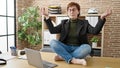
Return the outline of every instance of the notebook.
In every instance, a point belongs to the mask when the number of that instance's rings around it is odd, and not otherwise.
[[[40,52],[36,50],[25,48],[25,52],[27,57],[28,63],[29,64],[34,66],[38,68],[53,68],[57,66],[58,65],[44,60],[42,60]]]
[[[15,58],[17,56],[12,56],[11,53],[7,52],[8,53],[4,53],[0,54],[0,59],[10,60],[11,59]]]

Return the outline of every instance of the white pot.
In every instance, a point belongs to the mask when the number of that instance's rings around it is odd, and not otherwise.
[[[97,46],[97,42],[92,42],[92,48],[98,47]]]

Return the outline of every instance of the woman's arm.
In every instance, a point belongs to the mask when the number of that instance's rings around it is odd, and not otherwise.
[[[111,9],[107,9],[103,14],[101,14],[100,18],[97,23],[95,27],[92,27],[90,24],[88,27],[88,33],[97,34],[100,32],[106,20],[105,18],[110,15],[112,14],[112,10]]]
[[[106,20],[105,18],[103,19],[99,18],[97,23],[95,27],[91,26],[92,25],[88,24],[88,28],[86,29],[88,29],[88,33],[93,34],[99,34],[100,30],[101,31],[104,24]]]
[[[53,34],[60,33],[61,29],[61,24],[54,27],[54,26],[50,18],[49,17],[48,13],[45,11],[45,8],[41,8],[41,15],[42,15],[46,18],[44,20],[51,34]]]

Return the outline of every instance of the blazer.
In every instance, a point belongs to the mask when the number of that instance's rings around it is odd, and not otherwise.
[[[81,46],[81,44],[88,44],[88,40],[87,36],[88,32],[90,34],[99,34],[99,33],[101,30],[106,20],[105,19],[101,20],[103,19],[99,19],[95,27],[93,27],[89,24],[88,20],[81,20],[79,19],[77,23],[77,38],[79,41]],[[66,43],[66,41],[69,31],[70,24],[70,20],[68,19],[62,20],[60,24],[54,27],[52,23],[50,18],[46,20],[45,18],[44,21],[46,22],[46,26],[47,25],[49,30],[51,34],[60,34],[59,42],[60,41],[64,43]]]

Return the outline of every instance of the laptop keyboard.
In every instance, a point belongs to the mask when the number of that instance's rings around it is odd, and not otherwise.
[[[44,68],[53,68],[57,66],[58,65],[44,60],[43,59],[43,64]]]

